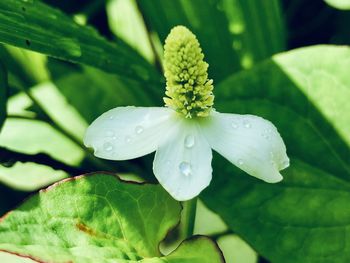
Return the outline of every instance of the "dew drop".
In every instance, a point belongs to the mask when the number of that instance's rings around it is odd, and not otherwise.
[[[247,128],[251,128],[251,125],[249,121],[248,120],[244,120],[243,123],[244,127]]]
[[[105,151],[109,152],[113,150],[113,145],[111,143],[107,142],[105,143],[104,143],[103,147]]]
[[[141,134],[144,130],[145,129],[141,126],[136,126],[135,131],[137,134]]]
[[[238,159],[238,163],[240,166],[244,164],[244,161],[242,159]]]
[[[181,162],[179,166],[179,169],[182,175],[186,176],[190,176],[192,172],[191,164],[187,162]]]
[[[126,143],[130,143],[131,141],[131,137],[130,136],[126,136],[125,139]]]
[[[193,135],[190,135],[186,136],[184,143],[186,148],[192,148],[195,144],[195,139]]]
[[[239,124],[235,121],[234,120],[231,124],[232,128],[237,129],[239,126]]]
[[[267,140],[269,140],[270,136],[267,134],[269,133],[263,132],[262,131],[261,136]]]
[[[112,120],[114,119],[114,116],[109,116],[109,119]]]

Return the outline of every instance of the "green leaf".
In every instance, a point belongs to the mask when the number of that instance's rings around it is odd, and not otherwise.
[[[159,38],[163,43],[171,28],[177,25],[183,25],[188,27],[197,36],[204,51],[205,59],[209,64],[209,76],[218,82],[232,73],[241,69],[242,66],[247,67],[251,66],[254,62],[268,57],[277,52],[284,50],[285,46],[285,39],[280,7],[278,0],[265,1],[257,0],[197,0],[187,1],[175,0],[171,1],[153,0],[142,0],[138,2],[147,23],[154,30],[159,34]]]
[[[18,208],[5,216],[0,223],[0,249],[8,252],[30,257],[40,261],[59,262],[109,262],[113,261],[124,262],[142,262],[153,263],[164,262],[185,263],[206,262],[211,263],[222,262],[221,255],[213,242],[203,237],[196,237],[191,240],[186,240],[171,254],[167,256],[162,256],[158,249],[159,242],[166,236],[167,232],[177,224],[180,217],[181,207],[179,203],[174,200],[158,185],[139,184],[130,182],[124,182],[112,175],[100,174],[76,177],[62,182],[42,191],[28,200]]]
[[[146,28],[141,14],[138,9],[136,4],[136,0],[113,0],[107,2],[106,9],[108,17],[108,23],[111,30],[116,36],[122,39],[131,46],[133,47],[149,61],[154,63],[154,56],[149,38],[148,33]]]
[[[350,1],[348,0],[324,0],[326,3],[335,8],[343,10],[350,10]]]
[[[32,105],[30,99],[23,93],[18,93],[10,98],[8,102],[8,112],[10,116],[22,116],[22,118],[17,118],[9,117],[6,121],[0,136],[0,146],[19,152],[27,154],[31,154],[46,153],[55,159],[70,165],[75,166],[79,165],[85,156],[84,149],[80,147],[76,144],[53,128],[51,125],[43,121],[32,119],[36,116],[25,109]],[[0,182],[1,182],[13,188],[29,191],[35,190],[41,188],[68,176],[65,172],[52,170],[50,167],[29,162],[30,163],[17,163],[13,166],[9,167],[0,166]],[[54,86],[50,83],[44,83],[31,89],[32,95],[40,102],[54,120],[63,127],[70,129],[70,133],[81,141],[87,125],[82,121],[80,116],[70,107]]]
[[[32,50],[65,60],[90,65],[104,70],[133,78],[157,83],[154,85],[159,85],[159,76],[155,71],[138,53],[121,41],[116,44],[110,43],[99,35],[96,31],[89,27],[78,25],[70,18],[58,10],[46,5],[40,1],[34,1],[8,0],[0,2],[0,42]]]
[[[248,176],[221,157],[214,158],[214,173],[212,185],[203,195],[205,203],[213,210],[219,214],[233,231],[237,233],[262,255],[273,262],[293,263],[298,262],[309,263],[330,262],[345,263],[350,261],[350,238],[348,226],[350,222],[350,212],[348,204],[350,199],[350,114],[349,102],[350,96],[350,76],[347,70],[350,66],[350,49],[346,47],[324,46],[315,46],[280,54],[249,71],[245,71],[226,80],[217,87],[216,98],[216,107],[220,112],[247,113],[258,115],[270,120],[276,125],[286,144],[288,154],[291,158],[291,166],[282,172],[284,180],[277,184],[268,184]]]
[[[7,72],[4,66],[0,60],[0,132],[6,117],[6,109],[7,95],[8,89],[7,76]]]

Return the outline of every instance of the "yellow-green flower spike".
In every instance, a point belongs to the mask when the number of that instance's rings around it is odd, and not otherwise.
[[[164,68],[166,80],[166,90],[165,94],[169,97],[164,97],[164,101],[167,106],[185,115],[186,118],[199,117],[205,117],[209,115],[214,101],[214,96],[212,92],[213,88],[213,80],[209,79],[207,71],[209,65],[203,60],[204,56],[202,50],[196,37],[190,30],[183,26],[177,26],[173,28],[165,41],[164,52]]]

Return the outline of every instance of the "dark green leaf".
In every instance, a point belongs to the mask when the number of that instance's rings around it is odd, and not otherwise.
[[[20,47],[29,49],[55,57],[65,60],[87,64],[104,70],[108,72],[116,73],[145,81],[155,82],[159,86],[159,76],[149,64],[136,52],[124,43],[120,41],[116,44],[110,43],[100,36],[93,28],[78,25],[70,18],[58,10],[46,5],[40,1],[32,1],[9,0],[0,2],[0,42]]]
[[[258,61],[284,49],[285,47],[285,39],[281,13],[278,0],[267,1],[255,0],[197,0],[187,1],[175,0],[171,1],[153,0],[139,0],[138,2],[146,20],[150,27],[158,33],[161,41],[163,43],[171,28],[177,25],[185,25],[196,34],[202,46],[206,60],[209,64],[209,76],[218,82],[233,72],[238,71],[242,66],[249,67],[256,61]]]
[[[219,250],[213,242],[203,237],[198,237],[185,241],[174,252],[167,256],[162,256],[158,250],[159,242],[166,236],[167,232],[177,224],[180,217],[181,208],[180,204],[170,197],[161,186],[123,182],[111,175],[101,174],[87,175],[64,181],[42,191],[28,200],[22,205],[2,218],[0,226],[0,249],[23,256],[28,256],[37,260],[53,262],[134,262],[157,263],[161,262],[184,263],[218,263],[223,262]]]
[[[223,112],[248,113],[262,116],[272,121],[277,127],[286,143],[288,153],[291,158],[291,166],[284,171],[284,182],[276,184],[268,184],[248,176],[220,157],[215,158],[213,184],[204,194],[204,200],[210,208],[219,213],[230,227],[244,238],[260,253],[273,262],[293,263],[297,262],[310,263],[330,262],[345,263],[350,262],[350,238],[348,226],[350,222],[350,211],[347,207],[350,200],[350,107],[350,76],[347,70],[350,66],[350,52],[349,47],[318,46],[298,50],[279,55],[249,71],[245,71],[222,82],[217,89],[216,98],[216,108]]]

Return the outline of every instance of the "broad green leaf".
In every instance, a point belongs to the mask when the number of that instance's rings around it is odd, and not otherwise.
[[[0,249],[5,251],[23,256],[28,256],[39,261],[60,262],[134,262],[157,263],[161,262],[184,263],[194,263],[198,262],[215,263],[223,262],[219,251],[214,243],[205,237],[197,237],[183,242],[174,252],[167,256],[162,256],[158,249],[159,242],[166,236],[167,232],[177,224],[180,217],[181,205],[173,199],[158,185],[139,184],[130,182],[124,182],[112,175],[100,174],[91,175],[77,177],[62,182],[43,190],[28,200],[22,205],[2,218],[0,225]]]
[[[87,64],[104,70],[108,72],[117,73],[121,75],[145,81],[151,81],[159,85],[159,76],[154,70],[138,53],[121,41],[115,44],[109,42],[103,38],[92,28],[78,25],[70,18],[62,12],[47,5],[39,1],[34,1],[9,0],[0,2],[0,42],[28,49],[69,61]]]
[[[255,62],[268,57],[277,52],[284,50],[285,46],[285,39],[280,7],[278,0],[265,1],[257,0],[194,0],[190,1],[176,0],[171,1],[153,0],[140,0],[138,3],[150,28],[156,31],[159,35],[160,39],[163,43],[171,28],[177,25],[185,25],[196,34],[203,49],[206,61],[209,63],[209,76],[218,82],[232,73],[244,67],[249,67]]]
[[[282,172],[284,180],[277,184],[268,184],[248,176],[221,157],[216,156],[213,163],[214,167],[213,181],[209,189],[204,192],[203,199],[210,209],[218,213],[233,231],[237,233],[262,255],[273,262],[293,263],[297,262],[310,263],[330,262],[345,263],[350,261],[350,240],[347,226],[350,222],[350,211],[348,207],[350,200],[350,114],[349,102],[350,96],[350,76],[347,70],[350,66],[350,49],[346,47],[324,46],[315,46],[280,54],[249,71],[245,71],[222,82],[216,90],[216,107],[220,112],[248,113],[258,115],[270,120],[276,125],[286,144],[288,154],[291,158],[291,166]]]
[[[8,89],[7,76],[7,72],[4,66],[0,60],[0,132],[6,117],[6,109],[7,95]]]
[[[324,0],[326,3],[335,8],[343,10],[350,10],[350,0]]]

